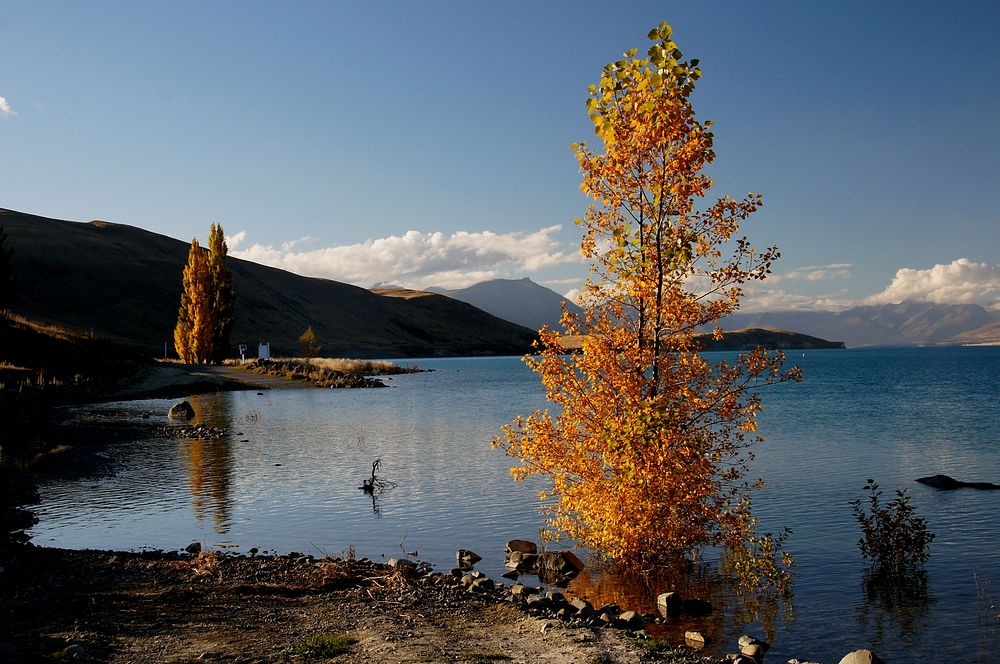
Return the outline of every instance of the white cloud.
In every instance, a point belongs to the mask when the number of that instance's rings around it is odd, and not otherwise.
[[[411,288],[433,286],[459,288],[512,273],[532,273],[547,267],[580,260],[574,252],[565,252],[553,235],[562,227],[552,226],[530,233],[516,232],[499,234],[490,231],[470,232],[460,231],[449,235],[411,230],[403,235],[372,239],[356,244],[302,250],[298,245],[314,239],[308,237],[284,243],[280,248],[255,243],[247,249],[238,248],[246,239],[245,232],[236,233],[229,241],[232,255],[307,276],[322,277],[366,287],[375,283],[388,282]]]
[[[8,118],[18,114],[11,108],[11,107],[8,101],[4,96],[0,96],[0,118]]]
[[[573,303],[578,304],[579,302],[579,298],[582,293],[582,289],[578,288],[573,288],[563,293],[563,297],[567,300]]]
[[[849,278],[851,274],[850,269],[854,265],[850,263],[834,263],[821,266],[803,266],[784,273],[769,275],[767,280],[771,283],[777,283],[789,281],[810,281],[810,282]]]
[[[246,230],[242,230],[234,235],[225,236],[227,246],[231,252],[235,251],[238,247],[246,238]]]
[[[973,262],[964,257],[947,264],[938,264],[926,269],[900,268],[887,289],[866,299],[865,304],[896,303],[907,300],[954,304],[966,304],[973,303],[994,307],[1000,306],[1000,265]]]
[[[780,289],[759,287],[747,285],[744,298],[741,302],[740,311],[745,312],[788,311],[792,310],[809,311],[838,311],[852,307],[857,303],[847,297],[845,292],[841,292],[816,296],[792,292]]]

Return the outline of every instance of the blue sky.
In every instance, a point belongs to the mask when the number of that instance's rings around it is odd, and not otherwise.
[[[755,244],[779,244],[783,254],[774,278],[750,294],[747,308],[831,307],[908,298],[995,305],[1000,297],[1000,39],[1000,4],[989,2],[663,2],[416,2],[12,2],[0,3],[0,206],[61,219],[117,221],[189,241],[220,221],[233,239],[234,254],[304,273],[370,286],[375,282],[459,287],[483,278],[528,276],[563,293],[577,287],[587,270],[577,259],[578,232],[572,221],[586,209],[570,144],[593,137],[583,101],[603,65],[631,47],[645,48],[648,28],[666,19],[687,56],[700,58],[704,75],[694,99],[699,118],[716,121],[716,194],[763,191],[766,205],[745,227]]]

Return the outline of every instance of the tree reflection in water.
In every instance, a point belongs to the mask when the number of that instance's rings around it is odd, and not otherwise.
[[[708,563],[688,561],[674,566],[652,570],[620,570],[611,565],[593,562],[568,585],[568,594],[585,598],[596,607],[615,603],[623,609],[658,614],[657,599],[662,592],[675,591],[683,598],[711,601],[713,609],[708,615],[699,616],[683,614],[666,620],[662,625],[651,624],[646,627],[654,638],[683,643],[685,631],[699,631],[715,644],[726,643],[742,633],[760,633],[768,641],[774,641],[777,620],[791,621],[793,617],[792,594],[741,595],[728,575],[720,574],[717,567]]]
[[[928,578],[925,570],[898,577],[877,574],[872,570],[866,570],[862,577],[863,603],[857,608],[857,620],[874,646],[890,645],[896,648],[900,643],[914,647],[919,641],[918,635],[929,626],[930,610],[936,600],[928,593]]]
[[[220,438],[211,440],[186,439],[178,442],[178,450],[185,462],[195,517],[200,522],[210,514],[213,522],[213,531],[218,534],[226,534],[231,526],[233,455],[232,443],[230,436],[234,434],[231,411],[228,400],[220,394],[193,395],[189,399],[196,412],[195,418],[189,423],[193,426],[203,424],[224,430],[227,434]]]

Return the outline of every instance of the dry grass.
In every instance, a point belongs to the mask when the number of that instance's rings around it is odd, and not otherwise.
[[[169,564],[169,568],[182,575],[190,575],[196,578],[199,578],[211,575],[217,575],[221,578],[220,562],[221,556],[220,552],[208,551],[202,551],[192,558],[175,561]]]
[[[991,580],[987,578],[980,577],[977,572],[973,569],[973,578],[976,586],[978,603],[977,610],[980,623],[987,622],[995,622],[1000,625],[1000,603],[996,598],[993,591]]]
[[[401,288],[372,288],[372,292],[384,297],[388,297],[402,299],[412,299],[432,296],[436,294],[430,292]]]
[[[414,366],[404,367],[389,361],[370,360],[339,358],[287,358],[287,361],[301,363],[320,367],[339,372],[369,375],[388,375],[419,372],[418,368]]]
[[[37,332],[57,339],[67,341],[74,340],[82,340],[90,337],[82,332],[51,324],[45,324],[13,313],[9,313],[5,316],[9,321]]]
[[[402,367],[391,362],[379,361],[319,358],[285,358],[281,359],[258,359],[240,367],[252,374],[277,376],[310,383],[326,388],[385,387],[384,383],[371,376],[420,372],[418,367]]]

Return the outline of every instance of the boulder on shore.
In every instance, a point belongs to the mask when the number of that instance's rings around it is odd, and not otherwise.
[[[861,649],[847,654],[840,660],[839,664],[883,664],[883,660],[876,655],[872,651],[865,649]]]
[[[184,400],[172,405],[167,414],[169,419],[191,419],[195,416],[195,412],[191,404],[188,401]]]

